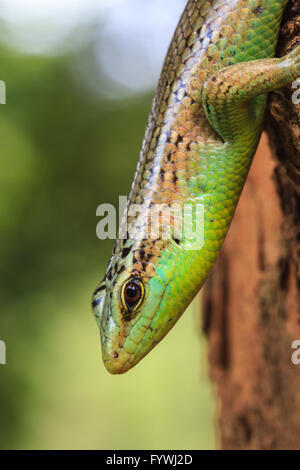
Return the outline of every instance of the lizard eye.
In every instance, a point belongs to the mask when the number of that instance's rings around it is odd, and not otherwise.
[[[143,300],[144,292],[144,287],[141,281],[137,279],[131,279],[126,281],[122,289],[122,301],[126,310],[131,312],[137,309]]]

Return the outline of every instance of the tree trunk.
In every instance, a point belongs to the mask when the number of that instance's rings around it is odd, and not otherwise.
[[[203,298],[203,327],[208,339],[209,349],[210,375],[216,387],[218,404],[219,442],[222,449],[300,449],[300,365],[292,363],[292,343],[300,338],[300,114],[300,106],[292,103],[292,94],[295,90],[289,88],[273,93],[270,98],[266,127],[271,144],[271,152],[265,132],[254,161],[227,238],[217,263],[205,286]],[[278,51],[279,55],[286,54],[300,39],[300,0],[292,0],[288,6],[281,32]]]

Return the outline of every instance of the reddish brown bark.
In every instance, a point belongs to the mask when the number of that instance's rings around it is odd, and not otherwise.
[[[211,377],[215,385],[218,404],[219,447],[226,449],[300,449],[300,365],[294,365],[291,360],[293,340],[300,339],[300,114],[300,105],[296,106],[291,101],[291,88],[273,94],[270,100],[267,127],[272,145],[272,154],[265,133],[262,139],[227,238],[218,261],[204,289],[203,302],[203,326],[209,342],[209,357]],[[300,40],[300,0],[292,0],[282,30],[279,53],[284,54]]]

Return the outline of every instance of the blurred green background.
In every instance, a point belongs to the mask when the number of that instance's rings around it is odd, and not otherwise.
[[[0,365],[0,448],[5,449],[91,448],[102,449],[209,449],[214,447],[212,393],[207,374],[205,343],[199,336],[198,310],[193,304],[172,332],[141,364],[123,376],[110,376],[102,365],[98,330],[90,309],[91,293],[103,274],[114,242],[96,239],[96,207],[103,202],[117,204],[119,195],[128,195],[149,112],[154,88],[170,37],[185,2],[181,0],[175,2],[146,0],[138,5],[135,0],[86,2],[83,13],[80,0],[72,4],[66,0],[61,3],[51,1],[52,10],[30,1],[14,13],[13,2],[0,4],[0,77],[7,85],[7,104],[0,107],[1,179],[1,265],[1,299],[0,338],[7,344],[7,365]],[[62,22],[75,8],[79,11],[73,22]],[[149,18],[148,24],[140,25],[144,14]],[[160,16],[158,29],[152,28]],[[135,41],[134,31],[140,35]]]

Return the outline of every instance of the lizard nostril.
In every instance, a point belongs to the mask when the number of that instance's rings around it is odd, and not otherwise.
[[[111,355],[112,359],[116,359],[119,358],[119,353],[116,351],[112,351]]]

